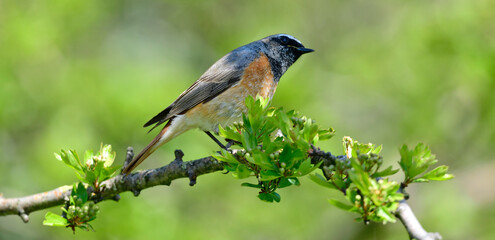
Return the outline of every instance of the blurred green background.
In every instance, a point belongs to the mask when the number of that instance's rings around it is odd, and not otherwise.
[[[341,137],[349,135],[360,141],[383,144],[385,161],[398,167],[398,147],[405,142],[412,146],[421,141],[428,144],[443,164],[449,165],[456,178],[447,182],[412,185],[410,204],[427,230],[440,232],[447,239],[495,239],[495,162],[495,0],[466,0],[370,1],[366,0],[272,1],[162,1],[100,0],[70,1],[3,0],[0,5],[0,191],[6,197],[17,197],[44,191],[76,181],[72,171],[54,158],[52,153],[70,147],[81,153],[87,149],[97,150],[102,142],[112,144],[121,163],[128,145],[138,151],[148,143],[156,132],[149,134],[140,126],[170,103],[220,57],[237,47],[275,33],[289,33],[317,52],[302,57],[282,78],[272,105],[293,109],[337,130],[337,137],[319,145],[335,154],[342,154]],[[187,180],[174,181],[171,187],[157,187],[143,191],[138,198],[126,192],[119,203],[108,201],[102,203],[99,217],[93,223],[96,233],[77,231],[75,239],[407,239],[407,234],[400,223],[384,225],[355,223],[353,215],[337,209],[326,202],[330,198],[341,198],[339,193],[319,187],[304,177],[301,186],[281,190],[282,200],[280,204],[269,204],[257,200],[256,190],[240,187],[241,182],[228,175],[216,173],[199,177],[197,186],[189,187]],[[24,224],[18,216],[0,217],[0,239],[74,239],[71,230],[41,226],[45,211],[31,213],[29,224]],[[182,149],[189,160],[208,155],[219,148],[201,131],[190,131],[167,144],[141,165],[141,169],[159,167],[173,160],[173,149]]]

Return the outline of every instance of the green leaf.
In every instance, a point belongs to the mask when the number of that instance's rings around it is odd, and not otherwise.
[[[279,160],[281,164],[285,164],[285,168],[290,168],[293,166],[293,162],[295,157],[293,154],[290,144],[288,144],[286,143],[283,148],[282,152],[280,153]]]
[[[84,158],[84,162],[88,162],[88,161],[92,160],[94,155],[92,150],[87,150],[86,152],[85,150]]]
[[[275,112],[279,125],[280,129],[282,132],[284,136],[289,136],[290,132],[290,128],[291,128],[290,124],[290,120],[287,115],[283,110],[284,109],[280,108],[275,111]]]
[[[244,156],[245,160],[249,162],[250,163],[255,164],[254,158],[248,153],[247,152]]]
[[[292,185],[296,185],[299,186],[300,184],[299,180],[297,180],[299,179],[294,177],[292,178],[287,178],[287,179]]]
[[[262,109],[264,109],[268,108],[270,102],[270,98],[266,98],[262,97],[259,95],[257,95],[256,98],[257,102],[258,102]]]
[[[332,199],[328,199],[329,203],[337,207],[346,211],[351,211],[351,210],[354,206],[344,203],[341,202],[337,200]]]
[[[93,185],[95,182],[97,178],[97,177],[94,172],[90,170],[86,170],[85,173],[84,177],[83,182]]]
[[[381,151],[382,149],[382,145],[379,145],[379,146],[373,149],[372,149],[371,153],[376,154],[378,155]]]
[[[319,174],[315,173],[316,174],[311,174],[307,176],[314,182],[321,186],[333,189],[336,189],[336,187],[325,179],[324,177]]]
[[[280,202],[281,198],[279,194],[275,192],[270,192],[272,193],[259,193],[258,198],[263,201],[268,202]]]
[[[401,156],[401,160],[399,163],[405,174],[405,178],[404,182],[427,182],[431,180],[440,181],[447,180],[453,178],[453,175],[447,174],[448,166],[441,166],[434,169],[426,173],[421,177],[415,177],[423,173],[427,170],[427,169],[438,161],[427,146],[421,143],[414,148],[415,149],[409,150],[404,144],[400,150]]]
[[[302,176],[308,174],[311,170],[312,169],[311,160],[310,158],[305,159],[307,160],[302,161],[302,162],[299,166],[295,173],[296,176]]]
[[[59,154],[55,153],[55,157],[59,160],[63,162],[68,166],[79,172],[82,172],[82,168],[83,168],[75,151],[71,150],[67,151],[63,150],[61,150]]]
[[[225,128],[225,129],[221,126],[219,124],[219,135],[225,138],[233,140],[239,142],[241,142],[241,136],[238,132],[234,130],[230,127]]]
[[[318,168],[319,168],[323,161],[321,161],[318,163],[312,166],[311,165],[311,159],[309,158],[302,163],[301,166],[304,164],[308,165],[307,164],[309,163],[310,168],[308,169],[307,165],[306,167],[305,165],[301,170],[301,167],[297,170],[302,173],[301,174],[300,176],[304,176],[312,172]],[[306,163],[307,161],[308,163]]]
[[[253,106],[255,102],[254,98],[252,96],[248,95],[245,100],[245,104],[250,110],[253,109]]]
[[[266,202],[273,202],[274,200],[273,196],[269,193],[259,193],[258,196],[259,199]]]
[[[221,153],[219,154],[217,153],[213,154],[213,157],[220,161],[222,161],[224,162],[238,164],[238,162],[236,158],[235,158],[233,154],[224,149],[220,149]]]
[[[246,131],[246,132],[250,133],[254,132],[252,130],[251,124],[249,120],[248,115],[247,117],[244,113],[242,116],[243,122],[243,132]]]
[[[248,151],[252,151],[252,149],[256,147],[256,144],[251,141],[251,136],[249,132],[243,130],[241,133],[241,137],[242,146]],[[245,123],[244,121],[245,125],[247,125],[246,122]]]
[[[412,181],[412,183],[418,183],[425,182],[429,182],[429,180],[424,178],[414,178]]]
[[[320,141],[322,141],[327,140],[331,138],[335,135],[335,133],[334,129],[330,128],[330,129],[319,130],[318,133],[319,142]]]
[[[401,158],[399,162],[399,164],[403,170],[406,174],[409,172],[409,168],[411,167],[412,163],[412,153],[405,144],[400,147],[399,151]]]
[[[115,157],[116,153],[111,151],[113,150],[112,149],[111,145],[107,144],[108,145],[105,145],[101,148],[100,153],[101,158],[104,163],[104,167],[109,167],[113,164]]]
[[[414,150],[413,155],[413,165],[411,169],[410,170],[411,177],[417,176],[427,170],[429,166],[430,166],[437,162],[434,155],[431,155],[431,151],[428,148],[428,147],[423,144],[418,144]]]
[[[86,179],[86,174],[83,172],[76,172],[76,176],[79,180],[80,181],[85,183],[89,183]]]
[[[348,171],[349,177],[350,177],[352,181],[364,195],[369,195],[369,187],[371,184],[369,178],[367,174],[361,167],[361,166],[355,158],[351,158],[351,164],[353,168],[352,170]]]
[[[117,166],[107,167],[109,168],[104,168],[102,173],[100,177],[100,182],[104,181],[112,177],[116,176],[119,172],[118,172],[121,168],[123,166],[118,165]]]
[[[265,152],[261,152],[261,151],[257,149],[253,149],[252,156],[256,165],[260,166],[264,169],[269,170],[276,170],[277,168],[272,162],[269,157]]]
[[[97,161],[95,165],[94,166],[94,170],[92,171],[94,175],[94,180],[90,182],[93,183],[96,181],[100,182],[102,181],[101,176],[102,178],[102,174],[104,167],[104,162],[102,161]]]
[[[388,176],[392,175],[398,172],[400,170],[398,169],[393,170],[392,167],[393,166],[390,166],[384,170],[377,172],[371,176],[373,177],[371,178],[374,178]]]
[[[246,178],[250,176],[251,176],[251,170],[250,170],[245,166],[247,165],[239,164],[237,167],[236,171],[233,173],[234,177],[241,179]]]
[[[377,207],[376,213],[377,215],[378,216],[382,218],[384,223],[389,222],[396,222],[396,220],[394,216],[388,211],[385,209],[381,207]]]
[[[283,188],[288,187],[293,185],[300,186],[300,180],[299,182],[298,178],[292,177],[288,178],[282,177],[278,185],[278,188]]]
[[[350,184],[348,179],[347,182],[343,180],[342,176],[338,176],[340,177],[332,177],[331,181],[333,181],[336,186],[336,189],[339,190],[348,188],[348,187]]]
[[[447,174],[448,168],[448,166],[442,165],[424,174],[422,178],[435,181],[442,181],[452,179],[454,176],[451,174]]]
[[[280,202],[281,198],[279,194],[275,192],[272,192],[271,195],[272,195],[272,199],[276,202]]]
[[[66,219],[59,215],[55,214],[51,212],[47,212],[45,216],[45,218],[43,222],[43,225],[60,227],[64,227],[68,225],[67,219]]]
[[[261,181],[269,181],[281,177],[280,173],[276,171],[270,170],[265,170],[260,172],[260,177]]]
[[[445,175],[437,177],[438,178],[436,178],[430,180],[438,181],[442,181],[449,180],[454,178],[454,175],[452,174],[445,174]]]
[[[70,197],[69,196],[69,201],[70,205],[76,205],[74,199],[74,197],[75,195],[73,190]],[[74,187],[73,188],[74,190]]]
[[[76,196],[80,199],[82,200],[82,204],[86,203],[87,199],[88,201],[88,196],[87,191],[83,183],[79,182],[76,186],[76,184],[73,185],[73,187],[72,191],[71,196]]]

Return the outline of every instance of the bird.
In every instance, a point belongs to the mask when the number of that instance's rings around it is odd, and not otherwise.
[[[218,125],[227,126],[242,119],[242,115],[247,110],[244,102],[247,96],[257,97],[257,95],[271,100],[281,77],[300,56],[315,50],[307,48],[296,38],[287,34],[275,34],[236,48],[218,60],[171,104],[144,124],[144,128],[155,124],[149,132],[161,125],[166,123],[162,129],[154,139],[138,154],[125,167],[122,173],[128,175],[151,154],[162,145],[186,131],[197,128],[201,129],[221,147],[226,148],[211,132],[218,133]]]

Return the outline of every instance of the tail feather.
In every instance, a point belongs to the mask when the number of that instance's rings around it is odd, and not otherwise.
[[[160,146],[168,141],[170,139],[162,139],[165,134],[169,128],[171,124],[172,121],[170,120],[155,138],[137,155],[134,158],[125,168],[122,172],[122,173],[127,175],[130,173],[140,164],[150,155]]]

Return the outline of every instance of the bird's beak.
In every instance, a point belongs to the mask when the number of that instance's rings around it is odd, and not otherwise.
[[[314,52],[314,50],[312,49],[301,47],[296,49],[302,54],[311,53],[309,52]]]

